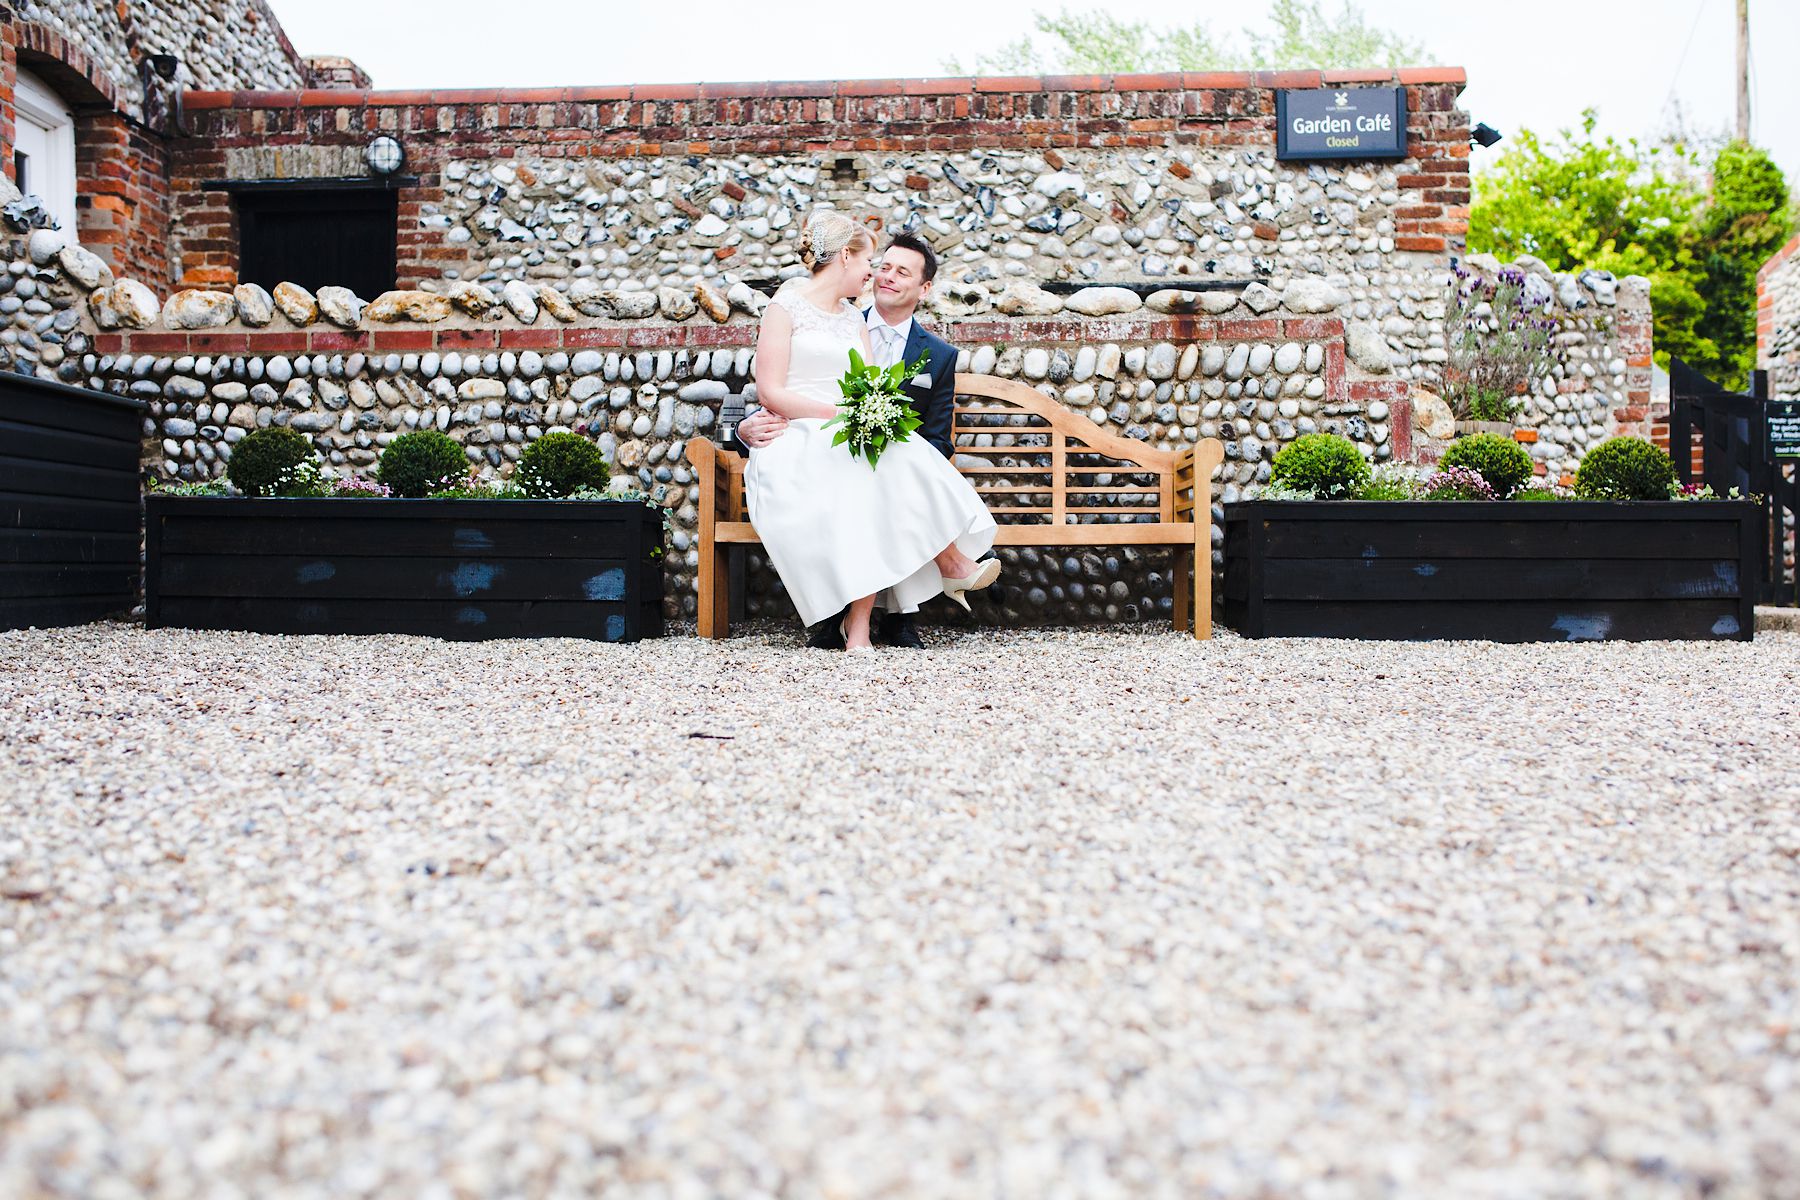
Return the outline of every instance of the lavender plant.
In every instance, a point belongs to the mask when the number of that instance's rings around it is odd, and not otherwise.
[[[1521,395],[1553,375],[1563,356],[1554,339],[1559,324],[1547,314],[1549,291],[1530,288],[1524,270],[1506,266],[1489,278],[1457,264],[1452,267],[1456,281],[1447,324],[1448,361],[1445,378],[1448,403],[1459,420],[1510,421],[1522,406]]]

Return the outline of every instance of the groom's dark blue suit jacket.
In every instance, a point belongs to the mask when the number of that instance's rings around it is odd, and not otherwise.
[[[953,423],[957,351],[951,344],[922,326],[915,312],[902,360],[909,365],[922,356],[928,356],[928,364],[924,372],[930,379],[929,386],[908,383],[905,390],[923,422],[917,434],[938,449],[947,459],[953,456]],[[870,310],[864,309],[865,320]]]

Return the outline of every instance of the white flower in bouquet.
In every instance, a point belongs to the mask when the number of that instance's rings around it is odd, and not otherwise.
[[[880,456],[889,445],[908,440],[923,421],[912,407],[903,390],[906,380],[924,370],[929,362],[923,357],[911,364],[897,363],[885,369],[865,362],[859,352],[853,349],[850,353],[851,366],[840,380],[840,389],[844,397],[836,416],[825,422],[825,427],[841,426],[833,440],[832,445],[848,445],[851,455],[865,458],[874,469]]]

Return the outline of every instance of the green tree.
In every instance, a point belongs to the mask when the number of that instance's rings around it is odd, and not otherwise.
[[[1649,277],[1658,361],[1666,365],[1670,352],[1704,370],[1717,364],[1720,350],[1698,326],[1707,309],[1689,241],[1692,223],[1704,200],[1687,152],[1679,146],[1645,148],[1636,141],[1596,137],[1597,112],[1585,110],[1579,133],[1565,129],[1548,141],[1527,128],[1476,178],[1468,241],[1469,249],[1509,260],[1522,253],[1534,255],[1559,272],[1592,268]]]
[[[971,67],[949,59],[945,69],[957,74],[1098,73],[1193,70],[1379,67],[1421,61],[1425,54],[1420,44],[1368,24],[1359,8],[1347,2],[1335,16],[1325,13],[1322,0],[1275,0],[1271,33],[1242,30],[1243,45],[1233,34],[1219,39],[1204,23],[1158,28],[1143,22],[1124,21],[1102,10],[1074,12],[1066,8],[1053,17],[1040,12],[1033,17],[1036,32],[976,58]]]
[[[1509,259],[1523,252],[1542,258],[1557,271],[1589,266],[1599,255],[1614,255],[1649,265],[1676,261],[1688,227],[1701,202],[1701,193],[1681,167],[1685,152],[1678,148],[1645,149],[1636,142],[1594,137],[1598,112],[1585,110],[1580,134],[1566,129],[1548,142],[1530,129],[1520,130],[1507,149],[1476,176],[1476,198],[1470,215],[1469,248]]]
[[[1271,18],[1276,31],[1271,36],[1250,32],[1251,66],[1260,69],[1356,69],[1421,63],[1425,56],[1423,45],[1367,23],[1359,8],[1348,2],[1335,18],[1323,14],[1320,0],[1276,0]]]
[[[1723,147],[1713,164],[1711,199],[1699,215],[1693,231],[1693,255],[1698,264],[1704,293],[1709,300],[1695,327],[1719,349],[1719,381],[1729,387],[1743,387],[1755,363],[1755,296],[1757,271],[1789,240],[1794,228],[1789,191],[1783,174],[1765,151],[1738,140]]]
[[[1709,166],[1680,145],[1645,147],[1634,141],[1595,137],[1597,115],[1587,110],[1579,133],[1566,130],[1550,141],[1523,129],[1491,166],[1476,175],[1468,243],[1471,250],[1509,259],[1528,252],[1560,272],[1593,268],[1650,278],[1657,361],[1665,366],[1672,353],[1727,386],[1741,386],[1754,357],[1755,271],[1790,235],[1793,223],[1785,180],[1763,151],[1737,143],[1723,145]]]

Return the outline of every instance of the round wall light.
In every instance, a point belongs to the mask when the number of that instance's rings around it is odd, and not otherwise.
[[[375,175],[385,177],[394,175],[401,170],[405,163],[405,152],[400,142],[392,136],[382,135],[372,140],[367,147],[365,158],[370,171]]]

